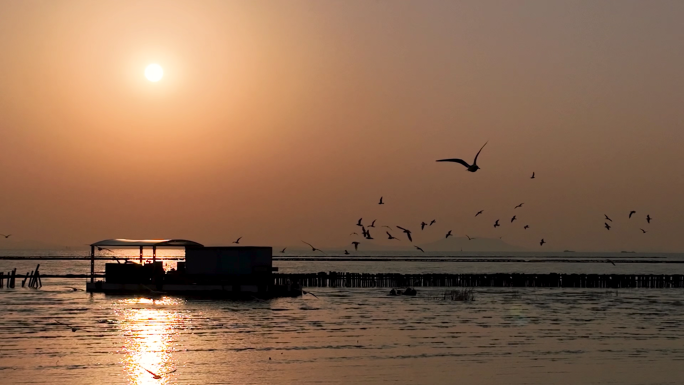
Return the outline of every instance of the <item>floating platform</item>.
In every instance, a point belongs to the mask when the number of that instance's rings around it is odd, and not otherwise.
[[[126,294],[141,295],[171,295],[212,297],[249,298],[253,297],[262,298],[289,297],[296,297],[302,295],[302,290],[300,286],[285,285],[271,286],[266,290],[262,287],[255,285],[232,285],[210,284],[158,284],[120,283],[109,283],[101,281],[91,282],[86,283],[86,291],[96,293],[115,294],[128,295]]]

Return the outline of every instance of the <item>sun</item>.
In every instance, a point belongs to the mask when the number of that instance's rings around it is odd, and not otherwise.
[[[163,76],[164,72],[163,68],[160,65],[156,64],[151,64],[146,67],[145,72],[145,76],[149,81],[156,82],[160,80]]]

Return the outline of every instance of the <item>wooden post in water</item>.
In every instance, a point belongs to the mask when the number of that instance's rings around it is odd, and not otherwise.
[[[14,268],[11,274],[11,288],[15,288],[16,269],[17,268]]]

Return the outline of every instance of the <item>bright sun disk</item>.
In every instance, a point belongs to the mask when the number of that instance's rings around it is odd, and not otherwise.
[[[156,82],[160,80],[163,76],[164,70],[163,72],[163,68],[160,65],[156,64],[151,64],[146,67],[145,72],[145,76],[149,81]]]

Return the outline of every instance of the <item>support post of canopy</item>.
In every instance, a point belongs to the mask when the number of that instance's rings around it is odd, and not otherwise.
[[[94,281],[94,270],[95,256],[94,252],[95,248],[92,244],[91,247],[91,257],[90,276],[90,282],[93,283]]]
[[[156,246],[153,246],[153,258],[152,262],[155,263],[156,261]]]
[[[140,264],[143,264],[143,246],[140,246]]]

